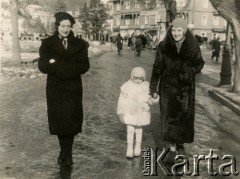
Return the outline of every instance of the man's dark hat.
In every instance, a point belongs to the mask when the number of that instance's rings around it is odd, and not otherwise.
[[[72,26],[73,25],[76,23],[75,20],[69,13],[65,12],[56,12],[58,13],[54,13],[56,14],[54,15],[56,19],[56,21],[61,21],[67,19],[71,22]]]

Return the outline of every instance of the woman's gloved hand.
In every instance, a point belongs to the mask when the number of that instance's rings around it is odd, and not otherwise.
[[[154,95],[154,97],[151,97],[149,98],[148,103],[150,105],[156,104],[159,103],[159,100],[160,100],[160,96],[156,94],[156,95]],[[154,98],[155,97],[155,98]]]

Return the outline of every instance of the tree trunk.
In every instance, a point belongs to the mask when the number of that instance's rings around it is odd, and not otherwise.
[[[228,21],[228,22],[231,26],[233,30],[235,47],[235,66],[234,71],[233,88],[233,92],[240,92],[240,17],[239,19],[240,13],[238,9],[237,10],[237,5],[239,5],[234,3],[237,1],[233,0],[210,0],[210,1],[213,6],[224,19]]]
[[[21,60],[20,51],[19,39],[18,32],[18,4],[17,0],[13,0],[11,3],[11,9],[10,7],[11,12],[11,16],[12,32],[12,57],[11,62],[15,64],[20,64]]]
[[[177,13],[176,4],[176,0],[164,0],[166,11],[166,27],[168,28],[171,22],[174,20]]]

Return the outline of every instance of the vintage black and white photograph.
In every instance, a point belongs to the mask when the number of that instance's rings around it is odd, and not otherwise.
[[[240,29],[240,0],[1,0],[0,23],[0,136],[0,179],[211,179],[234,179],[240,178]]]

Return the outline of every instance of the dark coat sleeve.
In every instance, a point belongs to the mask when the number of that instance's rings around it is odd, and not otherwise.
[[[43,40],[39,50],[39,53],[40,57],[38,61],[38,67],[41,72],[47,74],[54,74],[56,66],[56,64],[55,63],[51,63],[49,62],[51,58],[50,56],[48,44],[46,40]]]
[[[81,50],[74,55],[77,55],[77,62],[75,63],[68,63],[70,62],[63,60],[65,61],[59,61],[55,64],[57,64],[56,75],[58,78],[67,80],[75,77],[78,75],[80,75],[86,73],[90,67],[90,65],[88,55],[88,46],[86,43],[83,48],[79,49]]]
[[[157,92],[158,90],[158,84],[160,80],[161,76],[162,69],[163,65],[163,58],[161,46],[161,42],[158,47],[158,49],[156,53],[156,56],[155,61],[153,65],[152,73],[150,83],[150,94],[153,95],[155,93],[159,93]]]
[[[74,78],[79,75],[83,74],[88,71],[88,70],[90,66],[88,55],[88,49],[89,45],[84,41],[78,41],[78,45],[77,50],[73,53],[68,55],[66,54],[62,56],[57,55],[57,56],[53,54],[50,50],[54,50],[50,47],[52,47],[52,39],[47,39],[42,41],[42,44],[39,51],[40,57],[38,63],[38,67],[41,72],[46,74],[53,75],[62,80],[70,80]],[[53,63],[48,62],[52,59],[56,61]]]
[[[202,57],[200,48],[197,46],[196,48],[192,50],[193,54],[192,58],[192,62],[189,64],[188,65],[184,64],[183,65],[181,68],[179,76],[179,83],[180,81],[182,85],[183,84],[188,85],[192,83],[195,78],[196,73],[199,73],[202,69],[204,66],[204,62]]]
[[[195,56],[192,64],[193,70],[195,74],[201,72],[202,68],[204,67],[204,63],[205,63],[202,57],[200,48],[198,46],[197,51],[196,56]]]

